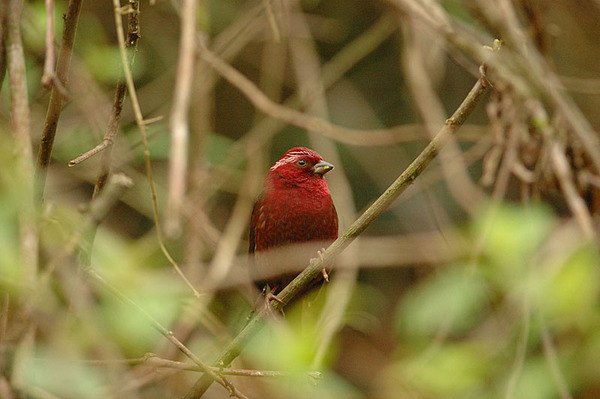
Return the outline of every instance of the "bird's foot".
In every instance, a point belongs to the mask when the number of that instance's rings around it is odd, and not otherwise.
[[[321,250],[318,250],[317,253],[321,261],[321,264],[324,264],[324,252],[326,251],[325,248],[321,248]],[[321,271],[323,278],[326,282],[329,282],[329,276],[326,268],[323,268]]]

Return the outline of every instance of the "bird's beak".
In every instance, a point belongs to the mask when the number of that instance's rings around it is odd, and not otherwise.
[[[322,176],[326,173],[335,168],[331,163],[325,161],[321,161],[313,166],[313,172]]]

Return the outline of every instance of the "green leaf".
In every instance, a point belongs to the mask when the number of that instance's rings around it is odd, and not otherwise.
[[[419,391],[432,397],[446,398],[455,397],[482,390],[494,365],[486,354],[490,352],[486,345],[468,344],[445,344],[433,353],[431,357],[418,356],[410,359],[400,361],[390,368],[387,382],[399,386],[411,385]]]
[[[536,206],[522,207],[511,205],[503,205],[497,207],[493,206],[487,209],[475,219],[472,230],[474,243],[481,243],[481,247],[483,259],[483,266],[487,266],[490,278],[500,285],[504,289],[509,290],[522,281],[529,270],[530,258],[542,244],[552,230],[554,220],[546,208]]]
[[[482,318],[483,310],[487,305],[487,284],[480,274],[469,274],[460,268],[456,267],[433,276],[406,294],[398,309],[399,330],[413,336],[433,336],[442,328],[448,328],[451,333],[460,333],[468,330]]]
[[[549,319],[555,323],[566,324],[576,323],[583,327],[592,320],[597,306],[597,299],[600,292],[600,271],[597,266],[600,262],[597,250],[589,247],[585,247],[576,252],[566,260],[563,264],[558,266],[558,272],[554,272],[555,268],[551,268],[548,272],[552,273],[551,277],[543,287],[539,300],[539,305]]]

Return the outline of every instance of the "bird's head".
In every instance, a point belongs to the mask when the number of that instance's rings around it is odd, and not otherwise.
[[[322,176],[334,168],[332,164],[323,160],[321,156],[316,152],[310,149],[301,147],[289,149],[270,169],[269,172],[269,178],[283,180],[283,183],[289,185],[322,184],[326,184]]]

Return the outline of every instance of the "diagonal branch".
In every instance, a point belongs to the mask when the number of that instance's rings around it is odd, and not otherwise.
[[[271,306],[276,309],[280,309],[306,288],[321,272],[337,256],[349,245],[378,217],[393,203],[433,160],[449,140],[464,123],[487,90],[486,79],[483,77],[478,80],[456,111],[422,152],[373,204],[319,257],[313,260],[309,266],[278,294],[278,300],[271,300]],[[266,309],[263,309],[255,318],[251,320],[232,342],[214,364],[218,367],[227,367],[241,352],[247,342],[261,326]],[[183,399],[196,399],[201,397],[212,384],[214,378],[204,373]]]

